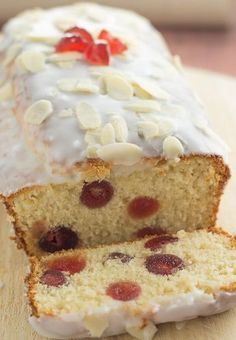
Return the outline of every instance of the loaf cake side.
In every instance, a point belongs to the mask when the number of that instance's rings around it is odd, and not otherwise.
[[[24,247],[28,254],[42,254],[72,247],[124,241],[134,239],[139,229],[146,227],[161,227],[172,232],[184,228],[191,230],[214,225],[221,195],[229,177],[226,146],[211,129],[205,115],[204,107],[190,88],[177,59],[171,56],[162,38],[147,20],[131,12],[92,4],[80,4],[63,8],[29,11],[13,19],[4,27],[0,59],[3,66],[2,72],[13,95],[13,113],[10,124],[17,125],[21,152],[24,148],[22,165],[15,156],[20,155],[15,133],[8,137],[2,124],[3,136],[11,146],[2,156],[2,174],[14,174],[16,180],[12,185],[10,180],[1,183],[1,189],[6,205],[15,225],[18,244]]]
[[[217,228],[190,232],[180,231],[174,235],[161,235],[134,242],[100,247],[96,249],[84,250],[74,250],[44,257],[39,261],[33,257],[31,261],[31,273],[28,277],[28,297],[32,312],[30,323],[41,335],[58,338],[83,337],[96,337],[113,335],[128,332],[133,336],[140,338],[149,335],[148,339],[152,338],[156,331],[154,324],[172,321],[181,321],[197,317],[219,313],[233,307],[236,303],[236,275],[235,271],[236,251],[236,239]]]

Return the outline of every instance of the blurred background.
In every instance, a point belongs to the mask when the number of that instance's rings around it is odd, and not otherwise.
[[[172,52],[181,56],[185,64],[192,66],[203,68],[236,76],[236,0],[137,0],[94,0],[94,2],[132,9],[150,18],[155,26],[163,33],[170,47]],[[39,7],[49,7],[67,4],[75,2],[77,0],[0,0],[0,24],[3,24],[7,19],[21,11],[28,8]]]

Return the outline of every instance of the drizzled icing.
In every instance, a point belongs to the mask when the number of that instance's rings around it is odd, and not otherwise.
[[[185,154],[196,153],[221,155],[226,159],[227,151],[225,146],[209,127],[204,113],[204,109],[190,89],[185,78],[167,49],[160,35],[147,20],[131,12],[92,4],[78,4],[78,5],[52,9],[46,11],[40,10],[30,11],[11,20],[3,29],[4,36],[0,48],[0,61],[6,66],[2,68],[3,78],[12,81],[14,93],[16,115],[19,126],[13,121],[14,117],[8,118],[18,131],[21,145],[28,160],[36,171],[29,166],[29,171],[25,168],[28,180],[20,179],[20,173],[14,173],[13,178],[17,179],[19,185],[10,184],[6,193],[28,184],[55,181],[60,181],[61,177],[54,174],[71,167],[77,162],[86,158],[104,154],[108,148],[104,147],[102,140],[127,143],[129,147],[115,148],[127,153],[127,150],[140,150],[140,156],[154,156],[163,155],[163,143],[166,137],[174,135],[181,144],[179,150]],[[62,38],[64,30],[77,25],[86,29],[95,37],[104,28],[121,39],[129,48],[123,55],[112,57],[109,67],[94,67],[83,61],[78,53],[56,55],[53,47]],[[120,76],[132,85],[136,92],[146,96],[146,89],[154,96],[151,100],[133,96],[129,99],[119,100],[103,91],[104,74]],[[41,125],[33,125],[25,121],[25,112],[35,103],[41,100],[50,101],[54,110]],[[45,56],[46,63],[39,72],[22,71],[22,64],[17,57],[20,53],[28,50],[42,52]],[[93,130],[86,130],[80,123],[76,115],[81,103],[89,104],[99,116],[99,127]],[[94,89],[100,88],[100,92],[64,91],[57,86],[63,79],[72,79],[89,84]],[[120,139],[108,138],[101,138],[102,130],[118,117],[123,119],[124,124]],[[152,138],[144,138],[147,134],[139,133],[143,122],[147,122],[146,126],[156,126],[156,135]],[[14,149],[16,141],[14,136],[9,137],[7,131],[1,137]],[[141,159],[135,155],[133,165]],[[113,137],[113,128],[109,125],[109,132]],[[148,101],[149,109],[145,109],[145,101]],[[143,109],[135,109],[138,104]],[[12,137],[12,143],[7,142]]]

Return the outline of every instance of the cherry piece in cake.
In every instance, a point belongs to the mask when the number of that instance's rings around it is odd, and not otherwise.
[[[117,259],[124,264],[125,263],[131,262],[129,261],[132,260],[133,256],[132,258],[130,255],[118,252],[113,252],[111,253],[110,253],[106,261],[105,262],[109,260],[117,260]]]
[[[115,300],[126,301],[134,300],[135,299],[140,295],[141,291],[141,290],[140,286],[136,283],[129,281],[123,281],[119,282],[113,283],[109,285],[106,291],[106,294],[111,297]]]
[[[104,30],[102,30],[99,35],[98,38],[99,39],[106,40],[108,43],[110,50],[111,54],[114,55],[120,54],[127,50],[127,45],[121,42],[121,40],[117,38],[112,36],[108,31]]]
[[[85,267],[86,266],[86,262],[84,258],[83,257],[69,256],[63,256],[65,257],[60,257],[55,259],[55,260],[49,262],[47,265],[48,268],[51,269],[64,272],[68,272],[71,275],[81,272]]]
[[[104,181],[96,181],[89,183],[85,183],[82,189],[82,192],[80,198],[81,202],[89,208],[99,208],[103,207],[112,199],[114,191],[112,186],[108,181],[102,180]]]
[[[44,251],[48,252],[53,253],[57,251],[64,250],[73,249],[78,245],[79,241],[77,234],[72,230],[69,228],[62,225],[63,226],[58,226],[51,229],[43,235],[40,239],[38,243],[39,247]]]
[[[157,212],[159,208],[159,202],[155,199],[150,197],[144,196],[140,196],[142,197],[137,197],[135,198],[129,203],[128,208],[128,212],[131,217],[135,219],[141,219],[146,218],[151,216]]]
[[[144,245],[145,248],[148,248],[152,250],[153,251],[160,248],[164,245],[169,243],[173,243],[178,241],[178,238],[170,235],[161,235],[147,241]]]
[[[72,36],[70,37],[65,37],[60,40],[55,47],[55,49],[57,53],[72,52],[78,52],[83,53],[88,47],[88,42],[83,39],[79,36]]]
[[[82,28],[76,26],[74,27],[73,27],[65,31],[66,34],[70,34],[74,36],[78,36],[86,42],[88,43],[92,43],[93,42],[93,38],[91,34],[86,30]]]
[[[159,227],[146,227],[144,228],[143,228],[137,231],[136,236],[139,238],[145,238],[147,236],[158,235],[156,236],[166,234],[166,232],[162,229]]]
[[[64,275],[64,274],[57,270],[51,269],[49,269],[43,273],[40,279],[40,282],[48,286],[58,287],[66,283],[66,278]]]
[[[88,46],[84,53],[84,57],[87,62],[94,65],[105,65],[103,66],[109,65],[110,58],[107,44],[103,43],[93,43]]]
[[[150,272],[157,275],[170,275],[175,273],[179,270],[183,269],[184,268],[184,264],[181,258],[171,254],[155,254],[157,255],[153,255],[146,258],[145,265],[146,269]]]

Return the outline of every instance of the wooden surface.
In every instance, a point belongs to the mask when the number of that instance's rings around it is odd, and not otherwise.
[[[236,213],[235,209],[236,183],[236,98],[236,79],[202,71],[190,70],[188,72],[190,79],[201,96],[204,100],[209,111],[209,117],[218,133],[222,136],[232,149],[230,160],[230,164],[232,171],[232,178],[225,192],[222,203],[219,216],[219,224],[229,230],[236,232]],[[36,335],[31,329],[27,321],[28,316],[24,291],[23,284],[25,273],[27,269],[27,261],[22,251],[18,251],[15,247],[15,245],[9,238],[11,231],[5,220],[3,212],[0,212],[0,247],[1,251],[0,262],[0,279],[4,285],[0,290],[0,340],[43,340],[43,338]],[[177,330],[175,323],[158,326],[159,330],[156,339],[165,340],[231,340],[236,339],[236,310],[232,310],[219,315],[206,318],[201,318],[191,321],[186,322],[181,330]],[[127,336],[121,336],[112,339],[127,340],[131,338]]]

